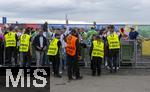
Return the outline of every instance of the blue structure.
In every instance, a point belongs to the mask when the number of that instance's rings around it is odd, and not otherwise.
[[[5,24],[7,23],[7,17],[2,17],[2,23]]]
[[[71,28],[77,27],[80,28],[88,29],[94,25],[92,24],[69,24],[68,26]],[[49,24],[49,26],[48,24],[49,28],[60,28],[60,29],[65,27],[65,24]],[[96,27],[97,30],[102,30],[100,29],[106,28],[107,25],[105,24],[97,24]],[[118,25],[113,25],[115,26],[115,30],[118,31],[119,29],[123,27],[124,29],[125,25],[121,25],[117,24]]]

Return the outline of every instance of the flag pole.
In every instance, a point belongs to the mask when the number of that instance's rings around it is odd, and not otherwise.
[[[68,17],[67,13],[65,16],[66,24],[67,27],[69,23]]]

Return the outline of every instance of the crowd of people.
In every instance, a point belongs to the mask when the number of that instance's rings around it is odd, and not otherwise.
[[[78,79],[82,79],[82,77],[80,73],[79,65],[78,63],[81,58],[81,49],[84,48],[89,48],[89,53],[88,53],[91,61],[91,75],[94,76],[100,76],[101,74],[101,70],[102,62],[106,63],[109,68],[110,73],[115,73],[118,71],[119,67],[119,63],[117,59],[119,56],[120,45],[121,45],[120,41],[123,40],[131,39],[132,40],[136,40],[139,34],[138,33],[132,26],[130,29],[131,30],[129,34],[130,35],[126,35],[124,31],[126,29],[122,28],[118,31],[116,31],[114,25],[109,25],[105,28],[98,30],[94,27],[91,27],[88,31],[83,28],[69,28],[69,26],[64,27],[66,28],[58,29],[48,29],[47,27],[43,27],[35,29],[31,28],[20,29],[16,27],[15,28],[11,26],[2,28],[0,31],[0,65],[2,66],[6,66],[10,67],[14,66],[21,67],[28,67],[33,66],[33,65],[38,67],[47,66],[52,66],[53,73],[55,77],[61,78],[60,69],[61,66],[61,69],[67,70],[68,78],[69,80]]]

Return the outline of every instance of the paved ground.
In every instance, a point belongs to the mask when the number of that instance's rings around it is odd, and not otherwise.
[[[92,77],[90,74],[90,70],[88,69],[83,69],[81,70],[84,78],[81,80],[74,81],[68,82],[67,83],[67,78],[65,73],[63,77],[64,78],[59,79],[52,76],[51,75],[50,82],[50,92],[150,92],[150,69],[121,69],[118,73],[114,74],[111,74],[109,73],[105,70],[103,70],[102,76],[98,77]]]

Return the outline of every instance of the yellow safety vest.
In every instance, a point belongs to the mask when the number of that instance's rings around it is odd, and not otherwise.
[[[93,45],[92,56],[96,57],[100,57],[103,58],[104,56],[104,43],[102,42],[97,41],[93,41]]]
[[[22,34],[24,35],[21,35],[20,40],[20,46],[19,51],[22,52],[28,52],[30,44],[30,35],[26,34]]]
[[[5,47],[16,47],[16,34],[14,32],[10,32],[6,34],[5,37],[5,43],[6,43]]]
[[[54,39],[50,42],[48,50],[47,55],[55,56],[57,54],[58,50],[58,45],[57,44],[59,40],[55,38],[56,39]]]
[[[119,49],[120,47],[120,43],[118,35],[116,33],[112,33],[114,34],[110,34],[107,38],[109,47],[109,49]]]

